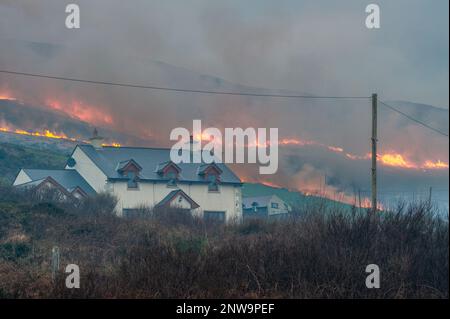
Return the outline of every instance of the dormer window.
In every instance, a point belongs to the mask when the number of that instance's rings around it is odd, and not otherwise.
[[[128,173],[127,171],[128,183],[128,189],[134,189],[138,188],[138,178],[135,172],[131,171],[129,171]]]
[[[120,175],[127,178],[127,183],[128,189],[137,189],[138,187],[139,175],[142,169],[142,168],[137,162],[132,159],[131,159],[119,162],[117,167],[116,170]]]
[[[211,192],[217,192],[219,191],[219,187],[218,183],[219,183],[218,175],[214,174],[208,174],[207,178],[209,183],[208,184],[208,191]]]
[[[181,170],[179,166],[178,166],[174,163],[170,161],[166,162],[164,162],[159,164],[156,171],[161,178],[165,180],[167,180],[167,186],[176,186],[178,181]]]
[[[222,170],[214,163],[210,163],[212,164],[206,164],[202,165],[199,169],[198,174],[203,177],[204,180],[208,182],[208,191],[211,192],[218,192],[219,190],[220,176],[222,174]]]
[[[169,180],[167,185],[170,186],[175,186],[177,185],[178,173],[174,171],[170,171],[165,174],[165,178],[167,178]]]

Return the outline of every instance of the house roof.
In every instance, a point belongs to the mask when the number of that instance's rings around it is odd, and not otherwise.
[[[116,170],[117,166],[120,162],[132,159],[138,163],[142,168],[139,177],[141,181],[149,180],[150,181],[157,181],[166,180],[158,172],[158,168],[161,168],[161,164],[166,163],[170,160],[170,149],[158,148],[126,147],[104,147],[97,149],[90,145],[77,145],[102,171],[109,179],[125,179]],[[205,163],[180,163],[176,164],[181,170],[178,178],[178,182],[205,182],[204,177],[198,174],[200,167]],[[221,184],[241,184],[240,180],[224,163],[215,163],[222,170],[221,179]]]
[[[37,185],[48,177],[53,178],[56,182],[62,186],[71,193],[76,187],[80,187],[86,194],[91,195],[96,193],[95,191],[77,171],[70,169],[51,170],[39,169],[23,169],[24,172],[33,180],[25,184],[30,186]]]
[[[268,206],[270,202],[273,197],[273,195],[268,195],[270,196],[249,197],[245,197],[242,199],[244,208],[254,208],[253,203],[254,203],[258,204],[255,206],[258,208],[263,208],[268,207]]]
[[[194,209],[200,207],[195,201],[184,192],[180,189],[178,189],[172,191],[158,203],[155,207],[163,207],[169,204],[177,195],[181,195],[182,196],[191,204],[191,208]]]

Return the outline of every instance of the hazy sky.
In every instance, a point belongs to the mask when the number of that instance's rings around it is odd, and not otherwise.
[[[107,0],[88,1],[84,0],[0,0],[0,38],[60,44],[72,47],[75,53],[84,54],[78,48],[84,46],[96,46],[127,56],[160,60],[206,74],[215,75],[236,83],[269,88],[281,88],[317,94],[344,94],[367,95],[375,91],[388,100],[408,100],[448,108],[449,65],[448,0],[403,0],[375,1],[381,7],[381,30],[370,30],[365,27],[365,6],[374,1],[276,0],[173,0],[165,1],[135,0],[131,1]],[[81,8],[81,30],[69,30],[64,27],[66,3],[78,3]],[[26,61],[18,65],[3,65],[6,61],[0,58],[1,67],[28,71]],[[34,67],[34,71],[57,73],[57,69],[51,70]],[[78,66],[81,74],[84,66]]]
[[[401,100],[427,104],[449,109],[449,67],[448,0],[399,0],[377,1],[381,9],[381,30],[368,30],[365,25],[365,7],[373,1],[275,0],[66,0],[0,0],[0,69],[95,80],[223,91],[251,90],[255,87],[292,90],[296,92],[323,95],[350,95],[367,96],[376,91],[382,100],[395,101]],[[31,105],[46,105],[94,125],[139,136],[167,146],[169,133],[172,128],[180,126],[190,128],[193,119],[202,119],[205,125],[220,127],[279,127],[281,137],[293,137],[339,147],[350,153],[364,155],[370,151],[370,101],[277,99],[186,94],[95,85],[4,75],[0,74],[0,95],[3,89]],[[319,187],[326,175],[330,188],[339,191],[355,188],[368,189],[371,162],[363,161],[356,165],[341,155],[302,148],[285,148],[282,152],[279,174],[271,180],[295,188]],[[427,160],[448,162],[448,139],[435,133],[380,106],[379,117],[379,152],[401,153],[407,159],[420,163]],[[448,170],[403,172],[388,169],[380,171],[380,186],[400,189],[426,187],[446,188],[448,184]],[[405,104],[403,110],[444,131],[448,131],[448,112],[424,106]],[[79,4],[81,11],[81,30],[67,30],[65,7],[70,2]],[[53,126],[50,117],[40,123],[33,115],[25,114],[18,119],[23,120],[27,129],[45,129]]]

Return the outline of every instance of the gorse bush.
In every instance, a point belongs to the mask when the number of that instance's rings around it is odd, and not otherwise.
[[[114,215],[115,199],[105,194],[90,199],[75,206],[54,202],[36,202],[19,194],[5,198],[2,194],[10,194],[11,190],[0,190],[0,296],[10,298],[242,298],[448,298],[449,270],[449,235],[448,220],[436,215],[432,206],[426,203],[402,204],[392,211],[375,214],[328,211],[324,214],[323,208],[310,207],[307,212],[295,213],[292,218],[277,221],[251,220],[241,224],[212,225],[176,209],[154,211],[144,207],[139,218],[119,218]],[[81,289],[65,288],[63,269],[57,281],[52,284],[50,269],[51,249],[54,245],[60,247],[62,268],[71,262],[79,265],[81,273]],[[365,286],[366,268],[368,264],[377,264],[381,271],[381,289],[369,289]]]

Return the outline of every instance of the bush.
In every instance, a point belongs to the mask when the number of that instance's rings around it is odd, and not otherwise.
[[[27,243],[8,243],[10,242],[6,243],[0,244],[0,259],[9,260],[15,260],[15,259],[27,257],[31,250],[31,246]]]
[[[239,225],[211,226],[179,210],[147,211],[146,218],[118,218],[110,213],[115,204],[109,197],[98,197],[85,202],[79,207],[63,207],[47,203],[16,206],[17,213],[3,218],[8,228],[0,242],[4,263],[0,262],[0,282],[7,283],[0,287],[0,294],[10,297],[83,298],[346,298],[448,298],[449,270],[449,237],[448,220],[436,216],[428,204],[400,205],[396,210],[375,215],[361,214],[346,214],[334,211],[313,210],[291,219],[276,221],[252,220]],[[61,253],[61,264],[75,263],[81,267],[82,281],[80,290],[67,290],[61,277],[54,285],[49,284],[49,259],[52,246],[59,246]],[[367,289],[365,285],[366,265],[376,263],[381,268],[381,289]],[[27,241],[18,243],[6,240],[12,230],[26,235]],[[33,243],[33,258],[24,258],[30,255],[30,243]]]

